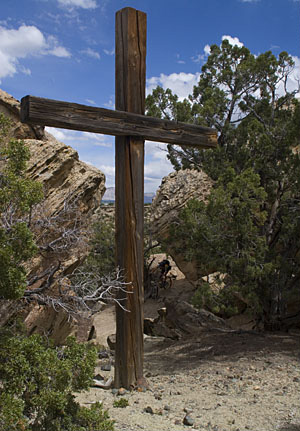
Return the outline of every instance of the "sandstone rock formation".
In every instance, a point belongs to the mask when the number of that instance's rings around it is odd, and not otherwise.
[[[35,126],[35,127],[21,123],[19,119],[20,107],[20,102],[4,91],[0,89],[0,110],[4,115],[12,120],[12,126],[8,138],[23,139],[43,139],[44,135],[44,128],[40,126]]]
[[[228,326],[225,320],[204,309],[197,309],[187,302],[184,301],[165,298],[165,307],[158,310],[158,316],[155,318],[148,318],[144,320],[144,333],[153,336],[161,336],[166,338],[177,339],[181,338],[187,335],[193,335],[204,329],[215,328],[226,329]]]
[[[193,198],[204,201],[206,200],[210,192],[213,182],[204,172],[187,169],[172,173],[163,179],[161,185],[158,190],[151,206],[151,217],[150,224],[153,237],[159,241],[168,238],[170,226],[177,220],[179,212],[186,205],[189,200]],[[167,251],[172,257],[181,271],[185,274],[186,278],[194,282],[202,276],[207,275],[211,272],[215,272],[210,269],[203,273],[203,269],[197,268],[195,262],[189,262],[185,260],[184,256],[175,253],[170,246]]]
[[[87,251],[82,244],[83,228],[88,226],[94,213],[99,206],[102,197],[105,191],[105,176],[99,170],[80,161],[77,152],[72,148],[58,141],[41,126],[33,127],[19,122],[20,102],[0,89],[0,111],[10,118],[12,122],[8,137],[23,140],[30,151],[31,155],[27,171],[29,177],[43,184],[45,199],[34,215],[35,220],[42,219],[36,223],[38,236],[38,244],[43,251],[30,264],[28,270],[29,278],[34,281],[30,284],[30,289],[36,289],[48,282],[51,277],[51,285],[55,286],[55,276],[68,275],[78,266]],[[27,309],[27,315],[23,316],[29,332],[49,332],[59,343],[72,330],[76,331],[74,325],[62,311],[56,312],[50,307],[41,306],[37,307],[30,305]],[[7,320],[11,317],[10,306],[7,310]],[[69,239],[64,238],[69,230]],[[53,245],[61,244],[58,248]]]

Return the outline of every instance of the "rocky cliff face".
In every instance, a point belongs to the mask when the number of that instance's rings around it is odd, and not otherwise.
[[[213,182],[204,172],[187,169],[172,173],[163,179],[161,185],[158,190],[151,206],[151,219],[150,224],[153,237],[159,241],[167,238],[170,234],[170,226],[177,220],[180,210],[186,205],[189,200],[194,198],[200,200],[205,201],[209,195]],[[210,270],[205,274],[195,263],[186,261],[184,256],[176,254],[169,245],[167,252],[172,257],[181,271],[185,274],[186,278],[191,281],[195,281],[204,275],[208,274],[213,271]]]
[[[99,170],[80,161],[77,152],[72,148],[58,141],[40,126],[34,127],[19,122],[20,102],[0,89],[0,111],[10,118],[12,122],[8,137],[23,140],[30,151],[31,157],[28,164],[27,175],[31,178],[42,183],[44,187],[44,202],[35,210],[33,224],[36,220],[38,243],[42,251],[30,264],[28,270],[28,276],[33,281],[30,285],[30,289],[37,289],[51,281],[51,286],[55,286],[55,278],[62,275],[67,275],[75,269],[82,260],[87,250],[83,245],[82,237],[100,203],[102,197],[105,191],[105,176]],[[43,311],[31,304],[23,316],[29,332],[50,332],[59,343],[70,331],[73,326],[60,308],[59,313],[49,309],[52,307],[43,306]],[[9,311],[6,320],[12,315]]]

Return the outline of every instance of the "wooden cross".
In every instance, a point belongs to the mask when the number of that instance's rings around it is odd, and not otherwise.
[[[116,13],[116,72],[115,77],[116,111],[29,96],[24,97],[21,102],[21,122],[106,134],[115,135],[116,181],[116,265],[124,270],[125,281],[130,282],[132,293],[125,294],[125,305],[129,312],[124,312],[120,307],[116,306],[116,340],[115,387],[129,388],[137,384],[143,377],[143,299],[144,295],[143,280],[143,231],[144,209],[144,140],[156,141],[179,145],[197,146],[203,148],[214,148],[217,144],[217,133],[212,129],[144,116],[146,68],[146,14],[132,8],[124,8]]]

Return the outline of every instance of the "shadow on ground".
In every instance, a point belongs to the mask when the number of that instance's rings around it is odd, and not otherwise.
[[[159,369],[162,374],[169,374],[178,371],[190,370],[198,366],[202,363],[229,361],[237,361],[242,357],[250,359],[253,358],[257,359],[278,354],[293,358],[299,358],[300,351],[298,338],[284,333],[247,333],[243,332],[229,333],[219,332],[216,330],[203,330],[196,336],[181,339],[177,341],[159,339],[147,340],[145,343],[145,364],[150,366],[153,369]]]
[[[300,431],[300,424],[287,424],[283,425],[280,429],[279,427],[279,431]]]

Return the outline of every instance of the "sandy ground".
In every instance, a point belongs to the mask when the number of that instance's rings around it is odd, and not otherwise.
[[[300,431],[300,392],[299,331],[290,334],[276,333],[268,334],[242,333],[225,333],[214,330],[203,330],[193,336],[176,341],[155,337],[145,337],[145,374],[150,388],[145,392],[129,391],[122,395],[114,394],[111,389],[91,388],[89,392],[81,393],[78,398],[83,405],[87,405],[100,400],[109,411],[110,417],[116,421],[115,429],[119,431],[136,431],[140,430],[159,431],[180,431],[190,429],[213,431]],[[113,308],[108,308],[96,316],[97,341],[105,345],[107,336],[115,331],[114,315]],[[193,288],[180,279],[168,295],[185,299],[191,295]],[[145,305],[145,317],[154,317],[157,309],[164,305],[162,296],[158,301],[148,300]],[[97,372],[106,379],[114,373],[113,365],[110,372],[101,370],[101,365],[113,362],[113,355],[109,359],[100,359]],[[129,405],[125,408],[113,407],[113,401],[126,397]],[[183,423],[186,415],[190,416],[190,426]]]

